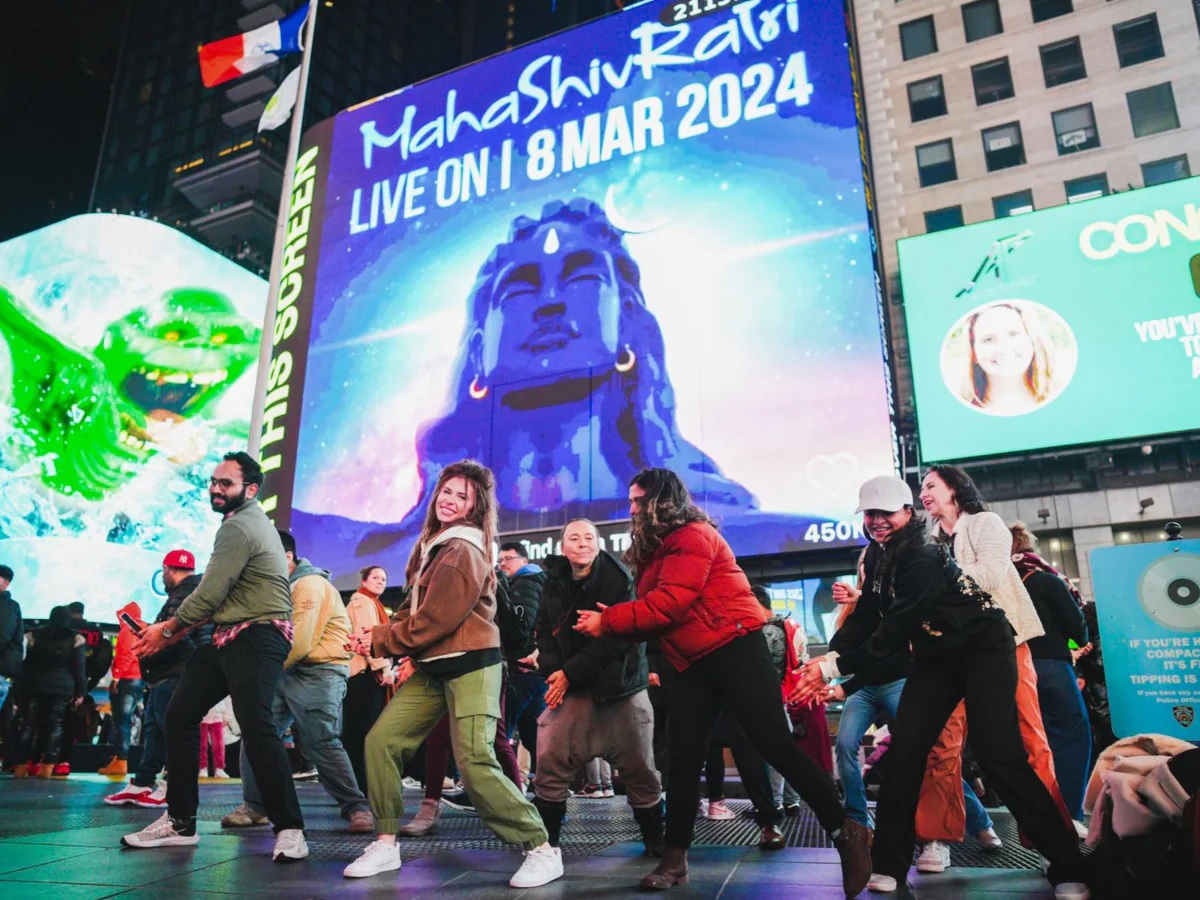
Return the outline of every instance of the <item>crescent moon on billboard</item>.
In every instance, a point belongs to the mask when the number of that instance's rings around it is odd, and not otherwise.
[[[664,218],[656,222],[644,223],[637,222],[623,215],[617,208],[615,201],[615,185],[609,185],[606,191],[604,201],[604,211],[611,224],[617,229],[627,234],[644,234],[658,229],[669,223],[670,218]]]

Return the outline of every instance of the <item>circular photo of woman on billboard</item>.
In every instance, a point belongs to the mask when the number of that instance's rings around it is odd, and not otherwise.
[[[1041,304],[1025,300],[1005,299],[974,308],[956,322],[944,340],[941,355],[941,370],[944,383],[958,400],[974,410],[993,416],[1018,416],[1032,412],[1051,402],[1061,394],[1075,373],[1078,359],[1078,343],[1066,321],[1055,311]]]

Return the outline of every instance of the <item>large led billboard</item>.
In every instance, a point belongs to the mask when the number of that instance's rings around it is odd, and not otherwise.
[[[841,5],[808,0],[708,4],[646,3],[345,111],[308,132],[300,158],[292,204],[262,446],[267,466],[284,471],[267,503],[312,554],[344,579],[368,561],[403,568],[441,466],[464,457],[478,458],[496,471],[503,532],[553,528],[572,515],[603,521],[627,516],[627,480],[644,466],[676,469],[742,555],[862,543],[853,511],[859,480],[893,469],[888,383],[881,339],[875,260],[845,24]]]
[[[175,230],[145,218],[84,214],[0,244],[0,461],[0,561],[15,569],[13,591],[27,618],[45,618],[52,606],[82,600],[89,620],[115,622],[118,608],[135,599],[150,616],[157,610],[154,593],[163,594],[159,571],[165,550],[190,548],[206,561],[219,520],[207,504],[207,480],[221,453],[246,447],[266,290],[265,281]]]
[[[1200,429],[1200,177],[1087,201],[901,240],[898,246],[922,454],[925,460],[950,460]]]

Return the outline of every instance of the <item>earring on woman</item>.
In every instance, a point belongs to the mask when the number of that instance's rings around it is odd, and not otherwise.
[[[616,371],[623,374],[627,373],[633,369],[636,363],[636,355],[626,343],[614,365]]]
[[[479,385],[480,375],[477,373],[474,377],[469,387],[469,394],[472,399],[481,400],[485,398],[489,392],[489,388],[485,385],[481,387]]]

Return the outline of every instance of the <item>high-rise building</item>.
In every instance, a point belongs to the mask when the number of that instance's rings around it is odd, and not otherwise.
[[[289,126],[261,134],[256,130],[263,108],[284,77],[301,62],[296,55],[210,90],[201,84],[196,50],[201,44],[248,31],[285,16],[305,0],[208,0],[204,2],[131,0],[91,207],[155,217],[185,231],[251,269],[265,274],[269,268]],[[306,128],[344,108],[612,10],[609,0],[321,0],[304,113]]]
[[[1200,0],[1184,3],[1155,0],[854,0],[855,42],[862,74],[881,248],[888,281],[900,431],[911,468],[915,468],[914,403],[897,254],[898,239],[1176,180],[1200,170],[1200,94],[1192,87],[1200,77]],[[975,461],[968,467],[1005,518],[1022,518],[1050,536],[1050,552],[1088,587],[1085,550],[1095,545],[1158,539],[1161,526],[1146,523],[1146,501],[1157,497],[1156,518],[1181,518],[1187,536],[1200,535],[1200,488],[1195,481],[1200,445],[1194,433],[1153,441]]]

